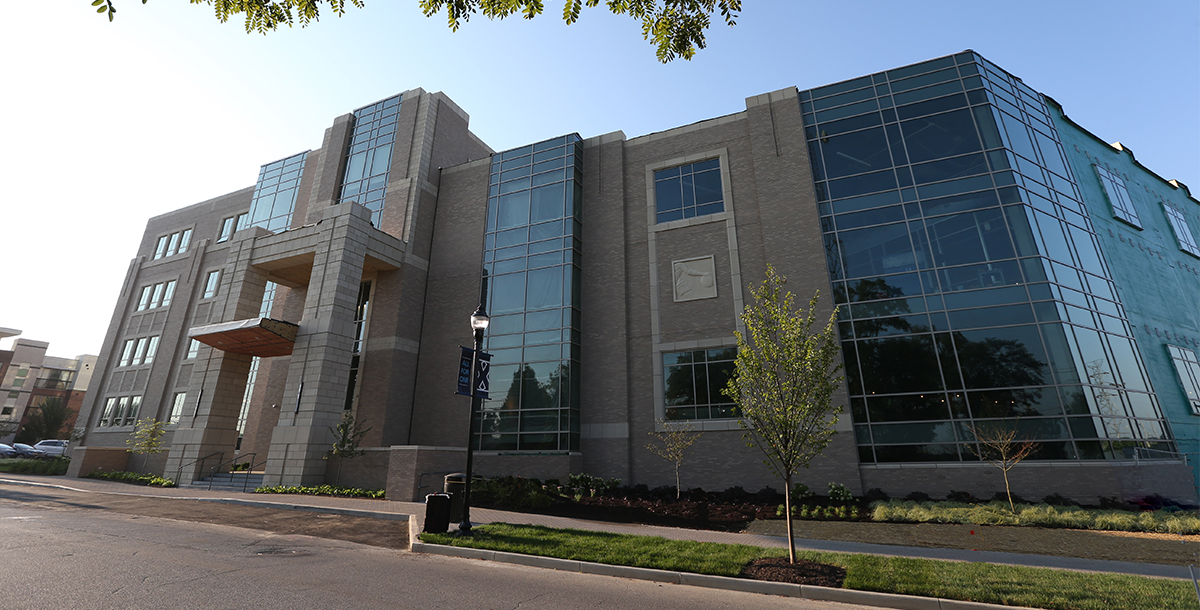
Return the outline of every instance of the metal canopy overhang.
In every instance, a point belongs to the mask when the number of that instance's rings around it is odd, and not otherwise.
[[[228,352],[261,357],[273,357],[291,354],[299,326],[289,322],[265,318],[256,318],[195,327],[189,330],[189,337],[214,348]]]

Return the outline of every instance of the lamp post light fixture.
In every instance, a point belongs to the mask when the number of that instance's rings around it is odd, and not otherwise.
[[[472,327],[474,334],[474,352],[472,358],[470,377],[471,404],[469,415],[467,450],[463,497],[462,520],[459,526],[459,534],[464,535],[470,535],[472,526],[470,520],[470,504],[473,473],[473,450],[476,439],[476,424],[477,416],[481,409],[481,400],[478,387],[479,356],[482,351],[483,334],[491,321],[482,303],[470,317]]]

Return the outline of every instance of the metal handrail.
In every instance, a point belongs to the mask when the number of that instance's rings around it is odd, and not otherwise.
[[[201,464],[201,471],[203,468],[203,463],[208,459],[214,456],[223,456],[224,452],[215,452],[188,463],[181,465],[177,471],[176,484],[178,485],[183,469],[194,464],[199,463]]]
[[[250,469],[246,473],[247,475],[244,480],[243,485],[243,493],[247,492],[246,491],[246,486],[248,485],[249,477],[250,473],[254,472],[255,468],[258,466],[263,466],[267,463],[268,459],[265,459],[257,464],[251,464]]]
[[[213,478],[221,467],[227,464],[232,464],[243,460],[247,457],[256,457],[257,453],[251,453],[234,456],[235,457],[220,463],[210,469],[208,478],[209,482],[208,488],[211,492]],[[253,458],[249,461],[253,464]],[[245,482],[243,486],[243,492],[245,487]],[[232,469],[229,474],[233,474]]]

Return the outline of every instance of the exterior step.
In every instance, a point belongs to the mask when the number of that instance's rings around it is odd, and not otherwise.
[[[207,478],[194,481],[186,487],[197,489],[206,489],[226,491],[249,492],[262,485],[264,477],[263,473],[240,473],[220,473]]]

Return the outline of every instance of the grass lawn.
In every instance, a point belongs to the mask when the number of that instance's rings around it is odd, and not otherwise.
[[[1192,582],[1134,576],[1075,572],[1038,568],[822,552],[800,552],[797,558],[844,567],[847,572],[844,587],[852,589],[1061,610],[1131,610],[1152,607],[1156,610],[1196,610],[1197,601]],[[609,564],[736,577],[744,564],[757,557],[786,555],[785,549],[672,540],[661,538],[524,525],[490,524],[475,528],[473,537],[461,538],[451,534],[421,534],[424,542]]]

